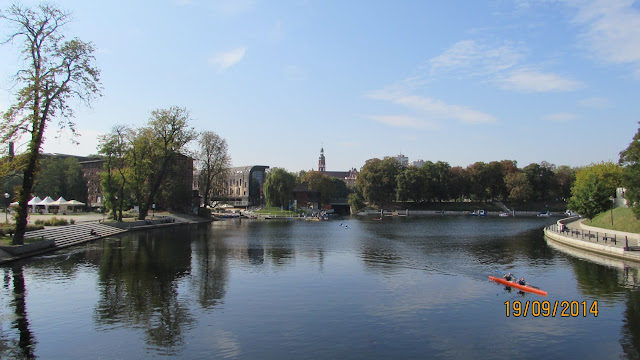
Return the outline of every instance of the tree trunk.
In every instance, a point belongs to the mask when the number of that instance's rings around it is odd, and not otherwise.
[[[22,188],[20,189],[18,194],[19,204],[17,211],[15,233],[12,241],[12,245],[24,245],[24,236],[26,232],[28,212],[28,202],[30,198],[35,179],[36,168],[39,154],[39,146],[34,146],[32,140],[32,145],[29,147],[36,147],[36,149],[28,152],[27,159],[27,166],[24,172]]]

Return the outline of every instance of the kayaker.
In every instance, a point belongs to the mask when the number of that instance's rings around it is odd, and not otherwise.
[[[506,274],[503,277],[504,279],[508,281],[512,281],[513,277],[514,276],[510,273]]]
[[[526,285],[525,279],[523,277],[519,279],[518,282],[519,285]]]

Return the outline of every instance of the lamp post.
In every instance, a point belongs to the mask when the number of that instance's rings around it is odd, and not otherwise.
[[[4,193],[5,203],[5,223],[8,223],[8,210],[9,200],[10,194],[8,193]]]

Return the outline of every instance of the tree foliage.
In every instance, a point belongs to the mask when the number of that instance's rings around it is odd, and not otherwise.
[[[367,160],[360,172],[356,181],[359,190],[367,202],[380,205],[384,203],[394,201],[396,196],[397,182],[397,176],[400,172],[402,167],[395,158],[386,158],[382,160],[376,158]]]
[[[610,197],[615,196],[616,190],[620,185],[622,177],[622,168],[619,166],[610,162],[604,163],[594,164],[579,170],[576,174],[576,180],[572,189],[572,196],[569,201],[568,206],[580,214],[590,219],[602,212],[607,210],[612,206]]]
[[[628,147],[620,153],[620,158],[619,162],[624,168],[623,172],[622,185],[626,188],[625,197],[630,203],[635,216],[640,219],[640,127]]]
[[[198,142],[199,145],[196,157],[198,165],[199,174],[198,185],[205,207],[209,205],[209,201],[216,192],[222,188],[222,181],[230,169],[231,159],[228,153],[228,147],[225,139],[222,138],[213,131],[205,131],[200,134]]]
[[[94,66],[93,45],[82,41],[76,38],[66,41],[62,29],[72,16],[53,5],[42,4],[36,10],[18,5],[12,5],[4,11],[0,12],[0,20],[6,21],[14,30],[6,43],[18,42],[25,66],[17,72],[14,80],[16,84],[16,100],[3,115],[4,121],[0,129],[3,144],[27,134],[29,138],[28,148],[21,171],[23,181],[16,197],[19,202],[16,219],[16,229],[12,244],[23,245],[27,222],[27,202],[31,194],[37,175],[39,156],[46,128],[53,119],[57,119],[59,128],[67,128],[75,135],[75,125],[71,120],[73,113],[68,101],[74,98],[88,102],[100,93],[99,70]]]
[[[303,174],[299,179],[298,183],[302,183],[307,182],[309,189],[320,191],[320,195],[321,205],[326,205],[333,196],[335,191],[333,182],[331,178],[325,174],[321,172],[317,171],[308,171]]]
[[[288,205],[293,198],[293,190],[296,184],[296,175],[288,172],[284,169],[275,167],[267,175],[263,187],[264,193],[266,200],[268,206],[283,206]]]

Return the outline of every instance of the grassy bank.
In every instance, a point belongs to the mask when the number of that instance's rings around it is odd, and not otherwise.
[[[587,225],[601,228],[635,233],[640,233],[640,220],[637,219],[630,208],[615,208],[612,215],[611,211],[607,211],[597,215],[594,219],[585,221],[584,224]],[[611,218],[613,216],[613,227]]]

